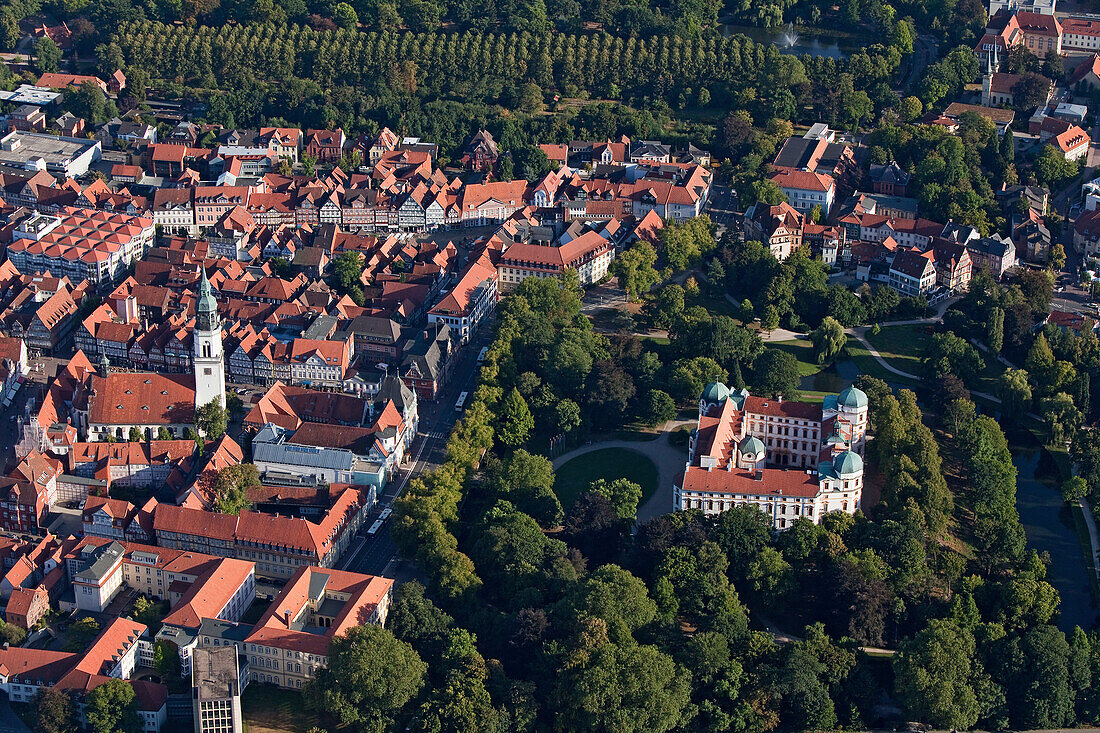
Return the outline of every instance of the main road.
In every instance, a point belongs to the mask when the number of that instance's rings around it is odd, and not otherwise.
[[[434,403],[423,400],[419,401],[419,423],[417,436],[411,448],[409,461],[397,472],[381,494],[376,508],[338,564],[339,568],[363,573],[393,577],[397,571],[398,549],[390,536],[388,520],[374,535],[368,535],[367,531],[382,510],[391,507],[395,499],[401,495],[410,481],[425,472],[438,468],[445,459],[447,439],[451,430],[462,414],[454,409],[459,393],[472,391],[476,381],[478,352],[487,344],[490,331],[489,324],[484,324],[478,334],[458,352],[456,364]]]

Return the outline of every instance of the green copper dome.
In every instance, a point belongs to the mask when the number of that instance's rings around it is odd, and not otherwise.
[[[202,266],[196,310],[196,329],[209,332],[220,330],[217,307],[217,302],[213,294],[213,290],[205,271],[205,267]]]
[[[864,408],[868,406],[868,397],[863,391],[853,386],[849,386],[838,395],[838,404],[844,407],[856,409]]]
[[[841,477],[854,475],[862,472],[863,468],[863,459],[857,454],[849,450],[841,453],[836,456],[833,461],[833,467],[836,474]]]
[[[729,389],[721,382],[716,381],[707,385],[704,390],[702,397],[703,401],[710,403],[720,403],[729,397],[730,393]]]
[[[741,440],[739,448],[742,454],[761,455],[765,452],[765,447],[763,442],[755,436],[750,435]]]

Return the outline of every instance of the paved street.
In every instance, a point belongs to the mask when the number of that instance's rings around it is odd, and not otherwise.
[[[626,292],[616,286],[617,280],[587,289],[582,296],[581,312],[591,318],[596,312],[608,309],[617,309],[627,303]]]
[[[715,180],[711,187],[710,195],[703,212],[708,214],[717,226],[719,239],[726,230],[737,223],[739,203],[736,193],[729,184],[719,182]]]
[[[473,390],[477,369],[476,358],[481,349],[488,344],[490,330],[487,324],[482,329],[482,333],[464,347],[448,382],[435,403],[420,401],[420,421],[417,440],[412,446],[409,460],[380,496],[377,510],[364,524],[354,542],[339,563],[339,568],[372,574],[381,574],[402,581],[403,570],[397,560],[398,550],[390,536],[388,520],[375,535],[368,535],[367,531],[382,510],[392,506],[394,500],[403,492],[409,481],[425,472],[438,468],[444,460],[447,438],[452,428],[461,415],[454,406],[460,392]]]
[[[938,54],[937,43],[933,37],[925,35],[919,35],[914,40],[913,53],[906,61],[907,67],[904,79],[900,85],[902,89],[911,89],[923,72],[927,65],[936,59]]]

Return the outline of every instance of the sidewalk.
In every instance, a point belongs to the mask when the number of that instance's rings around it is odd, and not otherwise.
[[[1100,581],[1100,569],[1098,569],[1098,557],[1100,557],[1100,533],[1097,528],[1096,522],[1090,506],[1085,499],[1079,499],[1078,504],[1083,514],[1087,528],[1089,533],[1092,557],[1092,569],[1096,576],[1098,581]]]

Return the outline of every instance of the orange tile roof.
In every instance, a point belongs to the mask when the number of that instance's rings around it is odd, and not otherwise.
[[[211,569],[191,583],[189,588],[163,620],[164,623],[191,629],[197,629],[205,618],[219,618],[221,612],[253,574],[254,563],[230,558],[221,558],[213,560]]]
[[[172,375],[153,373],[110,373],[107,377],[93,376],[91,382],[92,393],[89,399],[89,422],[93,424],[135,424],[150,425],[189,424],[194,422],[194,377],[190,375]]]
[[[806,171],[783,169],[778,169],[769,178],[782,188],[788,188],[800,190],[809,190],[827,192],[836,185],[832,176]]]
[[[37,597],[41,595],[46,595],[45,589],[40,587],[33,588],[17,588],[12,591],[5,609],[5,614],[10,617],[14,615],[23,617],[27,617]]]
[[[392,591],[393,579],[338,570],[309,566],[299,569],[254,627],[246,642],[325,656],[332,638],[345,633],[350,628],[367,623],[379,604]],[[319,598],[310,598],[311,587],[322,575],[325,580],[323,593],[345,596],[346,600],[331,626],[318,633],[294,630],[286,619],[296,620],[312,599],[316,603]]]
[[[431,309],[431,313],[439,315],[464,315],[470,303],[470,298],[477,287],[488,279],[497,280],[497,268],[492,262],[487,252],[483,252],[481,256],[467,267],[449,294]]]
[[[120,616],[112,620],[83,654],[75,669],[90,674],[104,674],[118,661],[128,648],[136,644],[138,638],[149,629],[146,625]]]
[[[762,478],[757,480],[754,474],[740,469],[727,470],[707,469],[695,466],[689,466],[682,475],[679,482],[683,491],[721,492],[746,495],[767,496],[784,496],[802,498],[812,498],[818,494],[820,487],[818,477],[803,470],[771,468],[762,469]]]
[[[743,412],[778,417],[816,421],[820,421],[822,417],[822,409],[821,404],[817,404],[788,400],[765,399],[751,394],[746,400]]]

